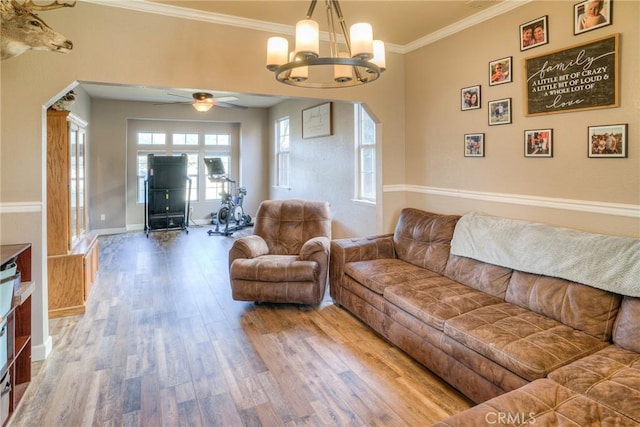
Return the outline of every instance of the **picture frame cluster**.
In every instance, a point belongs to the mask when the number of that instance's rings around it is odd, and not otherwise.
[[[607,124],[609,125],[588,126],[586,142],[588,158],[628,158],[628,124]],[[612,14],[613,0],[583,0],[573,5],[573,31],[574,37],[612,24]],[[554,154],[554,130],[550,128],[524,130],[523,143],[524,158],[552,158]],[[520,52],[549,44],[550,38],[548,14],[525,22],[518,27]],[[513,56],[505,56],[488,62],[488,88],[514,82]],[[498,98],[486,101],[487,108],[488,126],[508,125],[513,122],[512,97]],[[486,149],[486,133],[476,132],[463,134],[464,157],[485,157]],[[460,111],[478,110],[482,108],[482,86],[478,84],[460,88]]]

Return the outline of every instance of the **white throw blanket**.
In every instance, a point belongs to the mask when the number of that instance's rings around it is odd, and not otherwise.
[[[461,217],[456,226],[451,244],[452,254],[471,258],[485,262],[530,273],[557,277],[624,295],[640,297],[640,239],[594,234],[536,223],[497,217],[477,212],[472,212]]]

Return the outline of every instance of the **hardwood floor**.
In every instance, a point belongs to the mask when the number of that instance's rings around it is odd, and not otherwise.
[[[34,364],[33,380],[10,424],[14,426],[303,426],[425,426],[471,406],[470,402],[342,309],[335,307],[328,298],[318,307],[237,302],[231,299],[228,280],[227,253],[234,237],[208,236],[205,228],[192,228],[188,234],[180,231],[152,232],[147,239],[142,232],[100,237],[100,271],[85,315],[56,319],[50,323],[55,347],[48,360]]]

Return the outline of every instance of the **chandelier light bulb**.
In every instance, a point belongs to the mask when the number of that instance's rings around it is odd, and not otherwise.
[[[309,19],[304,20],[300,20],[296,25],[296,36],[295,49],[296,55],[319,57],[319,27],[317,22]]]
[[[369,59],[373,57],[373,33],[372,26],[367,23],[356,23],[350,27],[351,55],[354,58]]]
[[[352,66],[348,65],[334,65],[334,81],[340,83],[344,83],[353,80],[353,73]],[[339,58],[349,58],[349,54],[345,52],[340,52],[338,55]]]
[[[267,62],[266,67],[271,71],[273,71],[279,67],[287,62],[288,50],[288,40],[282,37],[272,37],[268,39],[267,56]]]
[[[380,68],[380,71],[386,71],[386,58],[384,42],[380,40],[373,40],[373,57],[371,60],[371,62]]]

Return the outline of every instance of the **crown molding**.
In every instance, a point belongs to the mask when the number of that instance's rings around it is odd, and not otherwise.
[[[434,32],[407,44],[403,46],[402,53],[407,53],[425,46],[464,30],[501,15],[533,1],[534,0],[504,0],[504,1],[455,23]]]
[[[291,36],[295,35],[295,26],[287,25],[211,12],[202,11],[144,0],[83,0],[84,2],[106,6],[123,8],[136,11],[211,23]],[[405,45],[394,44],[385,42],[386,51],[403,54],[417,49],[505,13],[517,8],[534,0],[504,0],[503,2],[475,14]],[[321,32],[321,39],[325,41],[330,40],[327,32]]]

